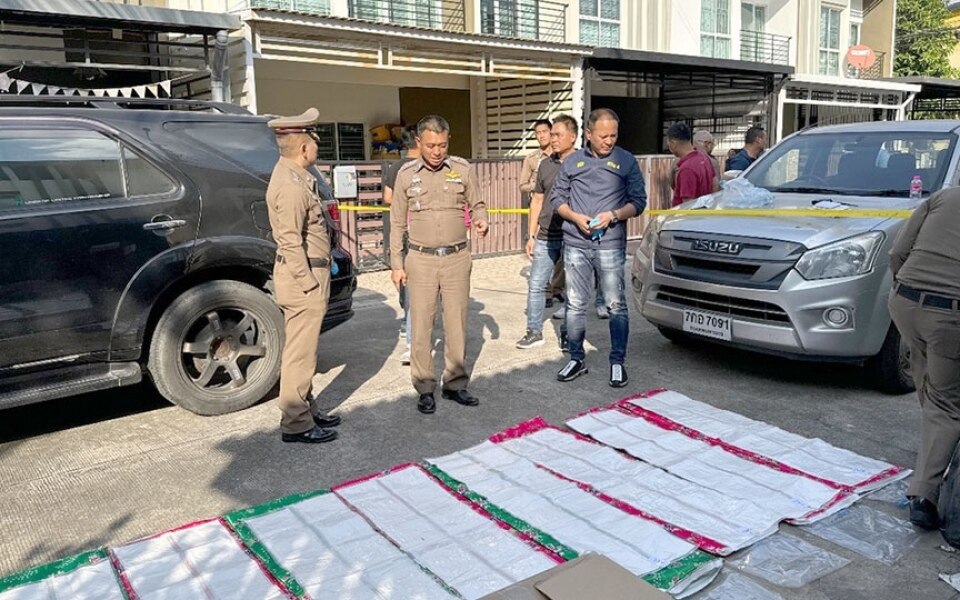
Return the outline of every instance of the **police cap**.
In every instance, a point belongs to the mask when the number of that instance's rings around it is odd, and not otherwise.
[[[274,129],[276,134],[305,133],[313,133],[320,118],[320,114],[317,108],[310,108],[301,115],[275,118],[267,123],[270,128]]]

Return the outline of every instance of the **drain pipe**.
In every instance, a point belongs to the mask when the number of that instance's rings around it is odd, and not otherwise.
[[[228,45],[229,37],[226,31],[222,30],[217,32],[214,44],[214,49],[210,65],[211,75],[211,97],[214,102],[230,102],[232,98],[230,86],[228,56]]]

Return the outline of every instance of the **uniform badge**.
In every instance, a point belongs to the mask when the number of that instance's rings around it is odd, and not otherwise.
[[[615,169],[616,170],[620,170],[620,165],[617,163],[613,161],[607,161],[606,165],[611,168]]]
[[[461,174],[455,171],[450,171],[446,173],[445,172],[445,176],[447,183],[463,183]]]
[[[585,166],[585,161],[580,161],[576,163],[576,167],[579,168],[581,168]]]

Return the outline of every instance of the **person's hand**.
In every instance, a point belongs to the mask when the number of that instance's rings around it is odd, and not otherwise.
[[[534,248],[535,248],[535,240],[532,235],[527,241],[525,247],[525,252],[528,258],[532,260]]]
[[[593,232],[589,224],[592,219],[590,216],[582,214],[576,213],[571,220],[573,223],[577,225],[580,230],[584,233],[589,235]]]
[[[489,228],[488,224],[486,220],[477,220],[474,225],[480,238],[482,238],[486,236],[488,232]]]
[[[391,279],[395,286],[399,292],[401,285],[406,285],[407,277],[406,273],[404,269],[393,269],[391,275]]]
[[[613,219],[613,215],[612,211],[606,211],[597,215],[596,218],[599,221],[593,228],[594,231],[602,229],[606,229],[611,223]]]

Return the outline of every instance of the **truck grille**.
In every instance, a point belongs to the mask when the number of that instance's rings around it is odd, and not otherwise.
[[[657,292],[656,300],[689,308],[702,310],[767,322],[790,324],[790,319],[787,313],[780,307],[771,303],[716,294],[683,289],[670,286],[661,286]]]
[[[674,254],[673,261],[676,266],[680,268],[693,269],[750,276],[751,277],[755,274],[759,267],[759,265],[712,260]]]

